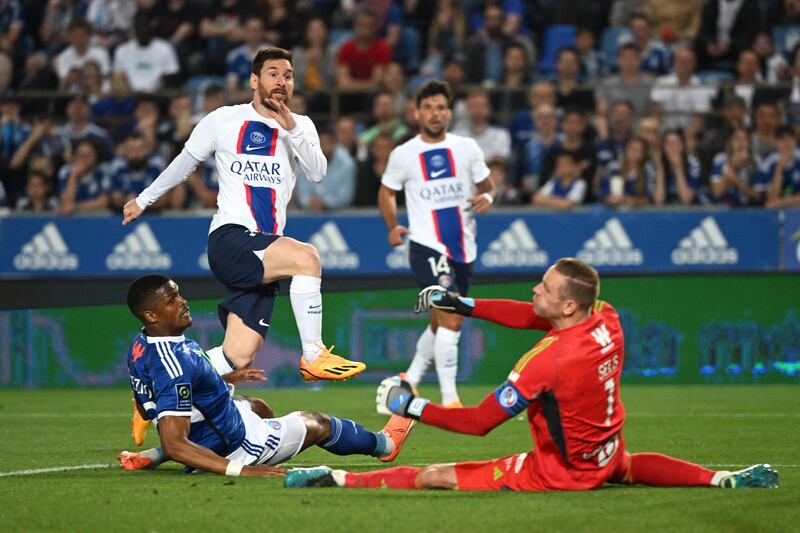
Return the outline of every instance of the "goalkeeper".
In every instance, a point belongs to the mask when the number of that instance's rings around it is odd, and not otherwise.
[[[627,453],[623,436],[625,413],[619,391],[624,358],[624,338],[618,314],[611,305],[598,299],[599,279],[594,267],[576,259],[566,258],[556,262],[533,289],[533,302],[463,298],[432,285],[421,292],[416,307],[419,313],[431,307],[515,328],[546,330],[545,336],[520,358],[504,382],[485,397],[478,406],[448,409],[417,396],[411,385],[397,377],[385,379],[378,388],[377,405],[379,412],[409,417],[449,431],[482,436],[509,419],[526,412],[536,446],[534,450],[492,460],[431,465],[423,468],[405,466],[371,472],[353,473],[323,467],[291,470],[285,480],[286,487],[329,486],[412,489],[502,490],[536,491],[555,490],[590,490],[609,482],[661,486],[699,486],[733,488],[778,486],[778,473],[768,465],[758,465],[736,472],[710,470],[698,465],[657,453]]]

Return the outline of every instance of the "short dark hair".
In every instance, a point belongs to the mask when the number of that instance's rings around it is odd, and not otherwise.
[[[564,53],[569,53],[573,54],[577,58],[579,58],[579,54],[577,50],[574,46],[564,46],[557,51],[556,57],[556,61],[559,61]]]
[[[788,137],[793,137],[796,141],[796,135],[794,129],[790,126],[786,125],[782,125],[777,128],[776,133],[776,138]]]
[[[283,48],[272,47],[259,50],[252,62],[252,74],[260,75],[261,70],[265,62],[274,59],[281,59],[289,61],[290,64],[293,64],[293,59],[292,52]]]
[[[599,276],[596,270],[592,266],[585,262],[575,258],[561,258],[554,265],[555,270],[567,278],[567,282],[561,286],[559,296],[563,299],[574,299],[582,309],[588,311],[593,307],[599,292]]]
[[[632,41],[628,41],[621,45],[618,50],[618,56],[624,51],[634,51],[638,54],[641,54],[641,49],[636,43]]]
[[[634,20],[639,19],[640,19],[646,22],[649,26],[653,26],[653,23],[650,17],[649,17],[645,14],[641,12],[635,12],[630,16],[629,20],[629,24],[633,22]]]
[[[416,107],[419,108],[422,100],[440,94],[446,98],[448,108],[452,108],[452,101],[453,99],[451,90],[447,82],[435,80],[429,80],[418,89],[415,96]]]
[[[84,19],[75,19],[70,23],[68,27],[68,31],[76,29],[81,29],[85,30],[90,33],[92,32],[92,27],[89,22]]]
[[[555,161],[563,157],[567,158],[571,160],[573,164],[577,164],[579,161],[577,156],[574,152],[561,148],[557,148],[555,155]]]
[[[171,278],[158,274],[150,274],[140,277],[133,281],[128,289],[127,296],[127,305],[132,314],[142,321],[142,314],[152,302],[155,296],[157,291],[169,282]]]

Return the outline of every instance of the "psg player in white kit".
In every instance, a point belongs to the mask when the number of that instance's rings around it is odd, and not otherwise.
[[[393,149],[383,176],[378,201],[381,213],[388,230],[388,241],[393,247],[402,244],[403,235],[408,234],[410,266],[421,287],[438,285],[463,296],[467,295],[472,264],[477,255],[475,214],[487,213],[493,203],[495,189],[481,149],[474,140],[446,132],[452,113],[452,97],[448,84],[433,80],[423,85],[415,95],[417,117],[420,129],[419,135]],[[457,371],[458,344],[463,316],[431,309],[428,326],[419,339],[414,357],[404,378],[414,387],[418,384],[433,360],[438,376],[444,406],[461,406],[455,382]],[[396,192],[405,190],[409,224],[408,229],[397,222]]]
[[[286,220],[286,211],[300,166],[309,180],[320,182],[326,174],[327,162],[321,150],[316,128],[308,117],[292,113],[288,106],[293,93],[294,83],[291,52],[280,48],[267,48],[259,51],[253,61],[250,85],[254,92],[252,103],[221,107],[204,117],[193,130],[182,151],[153,183],[123,208],[123,225],[132,222],[165,193],[189,177],[197,166],[213,154],[219,174],[218,210],[211,222],[208,240],[208,258],[211,271],[227,288],[227,298],[219,305],[219,317],[226,331],[223,345],[207,352],[220,373],[251,365],[266,336],[273,309],[277,281],[291,276],[290,299],[302,343],[301,374],[306,381],[347,379],[363,371],[366,365],[336,356],[321,341],[322,310],[320,257],[314,246],[282,235]],[[134,441],[139,441],[134,427]]]

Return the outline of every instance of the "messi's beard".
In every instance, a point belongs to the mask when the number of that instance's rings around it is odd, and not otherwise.
[[[267,100],[274,97],[277,94],[281,94],[285,97],[283,103],[288,106],[290,101],[289,93],[282,89],[274,89],[268,92],[260,84],[257,88],[257,93],[260,100],[263,105],[273,110],[273,111],[277,111],[269,104]]]

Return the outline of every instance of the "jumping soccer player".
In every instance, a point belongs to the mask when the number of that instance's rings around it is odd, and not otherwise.
[[[476,224],[473,215],[486,213],[493,203],[495,189],[481,149],[474,140],[446,132],[452,116],[452,97],[448,84],[430,80],[420,88],[415,96],[419,135],[392,150],[382,179],[378,200],[380,210],[388,231],[388,241],[393,246],[400,246],[406,233],[409,240],[409,264],[421,287],[436,284],[465,296],[468,292],[471,266],[476,257]],[[429,324],[418,340],[414,357],[404,377],[414,387],[421,381],[431,362],[435,361],[443,405],[461,406],[456,387],[459,340],[463,317],[431,309]],[[408,209],[409,229],[398,223],[396,193],[404,189]]]
[[[328,167],[314,125],[308,117],[292,113],[287,107],[293,95],[294,83],[291,52],[280,48],[267,48],[259,51],[253,61],[250,82],[254,97],[251,103],[222,107],[205,116],[193,130],[182,151],[153,183],[123,208],[123,225],[132,222],[165,193],[189,177],[197,166],[214,153],[219,176],[218,210],[211,222],[208,239],[208,262],[213,275],[227,287],[227,298],[219,305],[219,316],[225,331],[223,345],[207,351],[214,365],[222,373],[250,365],[264,341],[272,315],[277,281],[291,276],[290,298],[302,345],[301,374],[306,381],[347,379],[362,372],[366,365],[334,355],[322,342],[321,262],[315,246],[282,235],[286,220],[286,207],[292,195],[299,166],[312,182],[322,181]],[[139,443],[147,426],[134,419],[132,428],[135,442]]]
[[[383,461],[391,461],[396,457],[412,425],[407,423],[394,424],[401,417],[393,417],[381,432],[372,433],[355,422],[320,413],[295,412],[279,418],[261,418],[269,413],[268,407],[251,404],[246,398],[235,398],[197,343],[184,337],[183,333],[192,323],[188,305],[175,282],[162,275],[146,275],[133,282],[127,294],[128,307],[144,326],[137,334],[127,354],[131,385],[136,402],[150,419],[157,419],[163,453],[119,454],[124,468],[135,469],[155,466],[167,457],[190,468],[234,476],[242,475],[265,476],[283,475],[284,470],[273,466],[288,460],[305,448],[315,444],[337,455],[361,454],[374,456]]]
[[[533,289],[533,303],[509,300],[464,298],[433,286],[421,291],[418,306],[488,320],[508,327],[544,330],[548,333],[516,363],[507,380],[474,407],[447,409],[417,396],[409,384],[397,378],[386,378],[377,391],[378,411],[416,418],[422,422],[454,432],[481,436],[526,410],[536,448],[530,451],[493,460],[433,465],[422,468],[402,467],[365,473],[351,473],[324,467],[291,470],[285,481],[286,487],[319,486],[371,487],[477,490],[590,490],[607,482],[661,486],[711,486],[728,488],[778,487],[778,473],[767,465],[756,465],[738,472],[716,471],[657,453],[627,453],[622,434],[625,415],[619,392],[624,358],[624,338],[618,314],[610,304],[598,300],[599,276],[593,267],[575,258],[559,259]]]

